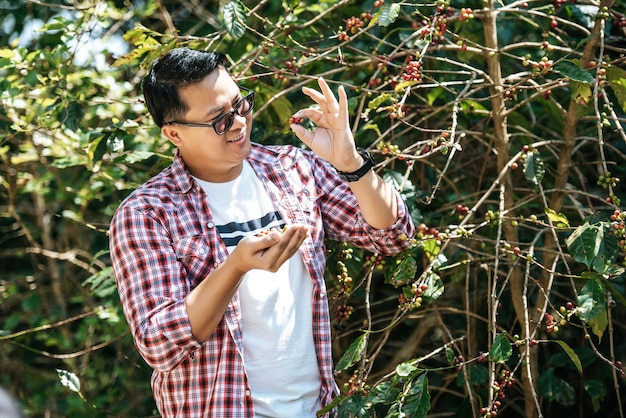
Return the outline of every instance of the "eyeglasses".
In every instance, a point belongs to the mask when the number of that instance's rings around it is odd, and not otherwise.
[[[232,127],[234,120],[234,114],[236,113],[241,116],[246,116],[251,112],[254,106],[254,91],[251,90],[242,86],[238,86],[242,90],[248,93],[235,103],[231,110],[218,116],[210,123],[199,123],[180,121],[171,121],[164,124],[167,125],[177,124],[192,127],[213,127],[217,135],[223,135]]]

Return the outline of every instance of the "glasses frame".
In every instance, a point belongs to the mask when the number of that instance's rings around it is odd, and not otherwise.
[[[223,135],[230,130],[234,122],[234,114],[236,113],[240,116],[245,117],[254,109],[254,91],[245,87],[237,85],[240,89],[246,92],[246,94],[234,104],[232,109],[217,116],[212,122],[206,123],[189,122],[176,120],[165,123],[164,125],[168,125],[177,124],[190,127],[201,127],[203,128],[212,127],[217,135]],[[229,117],[225,130],[222,132],[218,132],[216,125],[225,117]],[[248,101],[250,105],[249,109],[245,113],[240,113],[240,108],[244,101]]]

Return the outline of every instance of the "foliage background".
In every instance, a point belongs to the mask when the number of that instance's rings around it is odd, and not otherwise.
[[[319,76],[348,89],[356,142],[376,154],[377,169],[403,192],[419,230],[412,251],[387,260],[329,241],[328,286],[333,298],[337,378],[344,390],[337,403],[342,416],[535,416],[624,417],[625,308],[623,184],[626,142],[625,4],[617,1],[463,1],[412,2],[331,0],[315,2],[281,1],[214,2],[195,0],[0,1],[0,383],[18,398],[29,416],[156,416],[149,385],[150,370],[136,352],[120,308],[108,260],[107,225],[118,204],[132,190],[171,161],[173,149],[154,126],[143,106],[139,84],[149,62],[173,46],[215,48],[229,55],[231,72],[258,95],[253,137],[260,143],[295,143],[286,122],[297,109],[311,105],[299,90]]]

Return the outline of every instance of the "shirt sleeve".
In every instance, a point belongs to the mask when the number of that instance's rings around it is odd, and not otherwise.
[[[186,278],[184,269],[178,260],[174,249],[166,230],[156,217],[154,211],[122,204],[114,216],[110,230],[110,254],[122,306],[138,349],[145,361],[154,369],[160,371],[170,371],[200,346],[191,333],[191,326],[186,309],[184,299],[190,289],[190,284]]]
[[[313,165],[319,196],[319,200],[322,210],[327,238],[338,241],[351,243],[358,247],[383,255],[392,255],[407,249],[410,245],[410,238],[414,233],[414,226],[406,204],[398,192],[394,188],[394,193],[396,197],[398,214],[395,223],[385,229],[377,229],[368,224],[363,217],[357,201],[348,184],[339,177],[335,169],[328,163],[316,157]]]

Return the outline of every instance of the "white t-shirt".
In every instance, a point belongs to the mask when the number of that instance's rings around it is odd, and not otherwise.
[[[288,418],[315,417],[315,412],[321,408],[319,397],[321,385],[312,332],[312,302],[313,282],[298,251],[291,259],[284,263],[276,273],[262,270],[252,270],[245,275],[238,289],[241,307],[244,349],[244,363],[252,394],[256,417]],[[269,195],[249,164],[245,161],[241,175],[232,181],[224,183],[211,183],[195,178],[208,195],[208,202],[214,222],[230,253],[242,238],[270,228],[280,228],[285,224],[273,205]]]

